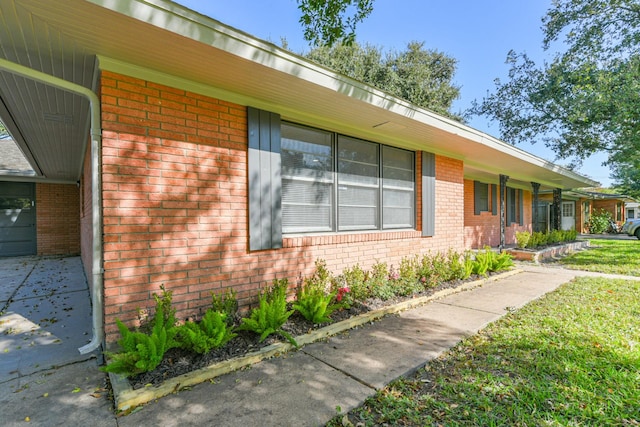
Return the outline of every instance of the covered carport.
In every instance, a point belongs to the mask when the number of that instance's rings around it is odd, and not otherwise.
[[[0,173],[0,192],[16,193],[17,189],[32,188],[33,199],[28,202],[24,196],[14,197],[6,203],[3,237],[0,246],[7,248],[0,256],[33,254],[40,255],[81,255],[85,273],[93,289],[100,290],[91,294],[96,311],[93,317],[93,338],[89,344],[82,347],[81,352],[89,352],[99,347],[102,337],[101,324],[101,249],[99,209],[100,203],[98,154],[100,133],[99,126],[100,114],[95,89],[98,74],[95,55],[90,55],[77,45],[76,41],[61,33],[55,33],[22,3],[4,0],[0,0],[0,16],[4,24],[0,26],[0,39],[2,43],[0,54],[0,118],[6,130],[4,139],[11,139],[30,169],[25,173],[17,173],[8,167]],[[32,238],[24,238],[30,230]],[[16,243],[21,238],[25,243]]]

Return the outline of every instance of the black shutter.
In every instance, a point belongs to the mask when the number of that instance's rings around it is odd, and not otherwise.
[[[262,250],[282,247],[281,179],[280,118],[277,114],[248,107],[248,128],[249,214],[249,244],[250,250]]]
[[[435,155],[432,153],[422,152],[422,236],[426,237],[435,236]]]

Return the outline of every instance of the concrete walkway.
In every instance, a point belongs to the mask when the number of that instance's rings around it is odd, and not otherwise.
[[[397,377],[414,371],[456,344],[512,310],[520,307],[578,276],[595,276],[599,274],[522,264],[523,272],[442,299],[305,347],[298,351],[259,363],[250,368],[230,374],[163,398],[137,409],[130,415],[117,417],[112,413],[110,401],[103,389],[105,378],[98,370],[95,360],[73,363],[62,367],[12,379],[0,375],[0,404],[2,408],[0,424],[10,426],[25,425],[25,417],[29,417],[30,425],[148,426],[199,426],[206,425],[227,426],[250,425],[279,426],[310,426],[323,425],[336,414],[337,406],[345,412],[361,404],[365,398]]]

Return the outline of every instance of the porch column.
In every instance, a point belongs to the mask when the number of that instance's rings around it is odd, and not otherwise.
[[[539,192],[540,184],[535,182],[531,182],[533,198],[532,203],[532,231],[537,231],[538,217],[538,212]]]
[[[499,175],[500,183],[500,244],[499,249],[503,250],[506,244],[505,240],[506,212],[506,185],[509,177],[505,175]]]
[[[562,189],[558,188],[553,190],[552,220],[552,229],[557,230],[561,230],[561,211],[562,193]]]

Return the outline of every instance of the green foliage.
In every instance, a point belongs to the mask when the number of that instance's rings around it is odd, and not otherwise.
[[[222,294],[219,295],[212,292],[212,310],[220,313],[224,314],[227,324],[233,323],[234,318],[238,310],[238,305],[236,293],[233,289],[227,288],[227,289],[223,296]]]
[[[176,316],[175,318],[176,311],[172,304],[172,291],[167,291],[163,285],[160,286],[161,291],[162,291],[160,295],[154,293],[153,296],[156,303],[156,317],[158,316],[157,312],[163,313],[162,318],[165,325],[170,326],[175,325],[176,321]]]
[[[310,282],[307,281],[298,289],[296,302],[293,304],[293,308],[305,317],[309,321],[315,324],[325,323],[331,321],[330,316],[336,309],[340,308],[341,305],[331,304],[335,297],[336,293],[329,293]]]
[[[459,278],[463,280],[464,280],[468,278],[473,274],[475,262],[474,261],[470,256],[465,256],[464,261],[464,265],[463,263],[464,268],[462,277]]]
[[[424,42],[409,42],[405,51],[392,51],[385,54],[380,48],[369,45],[362,46],[355,43],[351,45],[336,45],[332,47],[318,47],[312,50],[306,55],[309,59],[354,79],[378,88],[395,96],[406,100],[415,105],[426,108],[462,122],[463,118],[450,112],[453,103],[459,96],[460,88],[454,85],[452,81],[455,74],[457,61],[444,53],[424,48]]]
[[[546,49],[556,42],[561,48],[539,66],[525,54],[508,53],[507,61],[510,65],[509,81],[503,82],[496,80],[496,90],[472,108],[471,113],[487,116],[499,123],[501,138],[511,143],[541,141],[554,150],[560,158],[572,159],[577,163],[597,152],[607,152],[614,176],[622,188],[636,192],[640,191],[640,155],[640,58],[638,54],[640,45],[640,9],[637,0],[557,0],[543,19],[544,40],[543,45]]]
[[[297,347],[297,343],[292,336],[281,328],[287,320],[294,312],[294,310],[287,310],[286,294],[288,285],[288,279],[275,279],[271,287],[267,288],[259,297],[259,306],[252,310],[249,318],[243,318],[238,330],[245,330],[260,334],[260,341],[264,341],[269,335],[277,333],[285,338],[295,346]]]
[[[507,252],[502,252],[499,254],[494,254],[491,260],[491,264],[489,270],[493,272],[497,272],[505,270],[513,266],[514,265],[513,261],[513,257]]]
[[[590,233],[595,234],[600,234],[605,232],[609,227],[609,222],[612,218],[611,213],[603,209],[594,210],[590,216],[588,222],[588,226]]]
[[[531,232],[525,231],[517,231],[516,234],[516,244],[518,248],[522,249],[527,247],[532,236]]]
[[[397,295],[406,296],[415,294],[424,290],[424,287],[416,275],[417,267],[417,257],[409,258],[411,257],[406,257],[401,260],[399,268],[397,272],[397,279],[395,280],[396,292]]]
[[[473,274],[482,276],[487,277],[489,269],[492,263],[493,252],[488,248],[483,252],[478,252],[476,255],[472,270]]]
[[[198,323],[189,321],[178,327],[176,337],[179,346],[187,350],[201,354],[208,353],[211,349],[220,348],[237,335],[228,326],[225,320],[226,314],[209,309]]]
[[[561,242],[562,236],[562,234],[560,230],[551,230],[547,235],[547,243],[551,245],[557,243]]]
[[[455,251],[449,250],[446,256],[448,264],[448,268],[449,274],[444,277],[445,281],[448,281],[457,279],[461,279],[463,280],[469,277],[466,273],[465,263],[466,257]]]
[[[344,269],[341,277],[344,285],[350,289],[349,293],[345,295],[345,304],[352,305],[354,301],[363,301],[371,296],[371,289],[369,285],[368,276],[366,272],[357,264],[353,267]]]
[[[339,42],[350,44],[354,42],[356,36],[355,32],[357,24],[363,21],[373,10],[373,0],[297,0],[298,7],[302,14],[299,22],[303,25],[304,38],[315,46],[331,46]]]
[[[105,372],[110,372],[122,374],[128,377],[155,369],[161,361],[166,351],[178,345],[174,339],[178,329],[172,324],[165,322],[164,307],[167,301],[157,304],[153,327],[150,334],[131,331],[119,320],[115,320],[121,334],[121,338],[118,342],[122,350],[117,353],[108,353],[111,362],[101,369]]]

